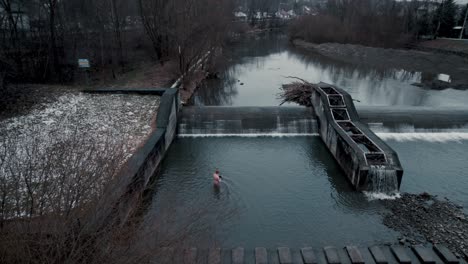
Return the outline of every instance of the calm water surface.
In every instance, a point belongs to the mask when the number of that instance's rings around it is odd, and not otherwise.
[[[385,211],[380,201],[371,201],[364,195],[354,191],[319,137],[304,137],[276,138],[261,137],[257,138],[178,138],[169,151],[156,184],[156,192],[145,220],[149,223],[161,223],[167,232],[162,235],[172,237],[175,233],[186,232],[186,246],[208,247],[215,245],[226,247],[244,246],[251,248],[257,246],[275,247],[281,245],[296,247],[307,245],[316,246],[356,244],[371,244],[395,241],[399,234],[383,226],[381,213]],[[401,191],[416,193],[426,192],[446,197],[468,208],[468,178],[465,173],[468,169],[465,152],[468,145],[468,141],[453,142],[401,141],[389,140],[389,144],[398,152],[405,170]],[[212,173],[218,167],[225,179],[219,189],[212,187]]]
[[[232,53],[227,69],[221,73],[221,80],[208,80],[199,91],[195,99],[196,104],[203,105],[261,106],[270,106],[280,104],[277,95],[282,84],[292,81],[285,76],[293,76],[302,78],[311,82],[325,82],[334,84],[348,91],[357,100],[356,105],[391,105],[445,107],[450,106],[465,106],[468,99],[468,92],[451,89],[440,91],[422,89],[411,84],[421,82],[422,78],[430,78],[430,74],[418,72],[410,72],[400,69],[379,69],[368,67],[364,65],[346,63],[309,52],[305,53],[299,49],[291,48],[285,35],[274,33],[245,38],[226,50]]]
[[[184,241],[185,246],[209,247],[214,245],[225,247],[243,246],[249,248],[258,246],[273,247],[284,245],[295,247],[310,245],[316,247],[329,245],[342,246],[349,244],[373,244],[383,242],[395,241],[399,234],[382,225],[382,214],[385,210],[381,201],[371,200],[363,194],[354,191],[319,137],[249,138],[179,138],[175,140],[168,153],[154,187],[151,201],[144,217],[147,228],[158,227],[155,234],[152,228],[145,232],[161,241],[169,240]],[[449,89],[442,91],[426,90],[410,85],[424,78],[424,73],[410,72],[397,69],[373,69],[360,65],[346,64],[317,55],[304,54],[288,46],[286,37],[278,34],[273,34],[244,40],[230,49],[233,58],[222,75],[223,79],[207,81],[197,94],[195,103],[201,105],[264,106],[278,105],[277,93],[281,84],[289,82],[284,76],[297,76],[312,82],[324,81],[338,85],[350,92],[358,105],[416,106],[442,107],[464,106],[468,100],[468,92]],[[398,153],[405,172],[401,188],[403,192],[420,193],[424,191],[447,198],[468,208],[468,140],[451,140],[450,131],[444,135],[449,141],[438,142],[422,135],[419,139],[410,139],[398,135],[386,140]],[[212,173],[218,167],[224,178],[221,188],[213,188]]]
[[[308,244],[317,246],[330,244],[337,245],[393,241],[398,235],[381,224],[381,216],[377,213],[381,208],[379,202],[368,202],[365,196],[352,190],[336,163],[319,137],[296,137],[292,138],[179,138],[173,144],[164,163],[161,176],[157,182],[157,191],[146,219],[149,223],[165,221],[159,217],[167,215],[166,211],[171,207],[173,216],[165,226],[171,225],[175,229],[187,231],[187,226],[191,226],[189,239],[186,241],[191,245],[208,246],[219,244],[224,247],[233,247],[242,245],[246,247],[288,245],[292,247]],[[212,174],[215,168],[219,168],[224,179],[219,189],[213,187]]]

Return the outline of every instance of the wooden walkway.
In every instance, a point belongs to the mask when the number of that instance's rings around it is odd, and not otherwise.
[[[448,249],[442,245],[432,246],[415,246],[411,247],[396,245],[391,246],[384,246],[362,247],[348,246],[343,248],[327,247],[320,249],[315,249],[308,247],[297,249],[291,249],[287,247],[281,247],[274,249],[270,249],[259,247],[250,250],[240,247],[233,249],[222,249],[218,248],[202,250],[196,248],[184,249],[162,248],[159,253],[152,263],[157,264],[175,263],[188,264],[202,263],[205,264],[250,264],[248,263],[257,264],[321,264],[467,264],[466,260],[459,258]]]

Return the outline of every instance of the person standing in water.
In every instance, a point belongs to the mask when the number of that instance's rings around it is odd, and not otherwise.
[[[214,184],[217,186],[219,186],[220,182],[222,178],[218,169],[216,169],[215,173],[213,175]]]

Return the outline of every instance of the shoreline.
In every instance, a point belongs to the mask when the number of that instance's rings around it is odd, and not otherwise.
[[[468,88],[468,59],[463,57],[451,54],[450,55],[424,51],[408,49],[389,49],[350,44],[329,43],[317,44],[297,39],[290,41],[293,46],[310,52],[314,52],[333,59],[353,64],[360,64],[382,69],[390,69],[403,70],[411,72],[419,72],[427,74],[431,76],[441,74],[449,75],[451,82],[445,84],[432,80],[423,80],[423,84],[415,84],[424,88],[431,89],[445,89],[450,88],[462,90],[467,90]]]

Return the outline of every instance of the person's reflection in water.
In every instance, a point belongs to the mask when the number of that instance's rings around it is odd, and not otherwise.
[[[213,185],[215,197],[218,199],[220,198],[220,188],[221,180],[222,178],[218,169],[216,169],[215,173],[213,175]]]
[[[220,185],[214,184],[213,187],[213,193],[215,198],[219,200],[221,196],[220,193]]]

